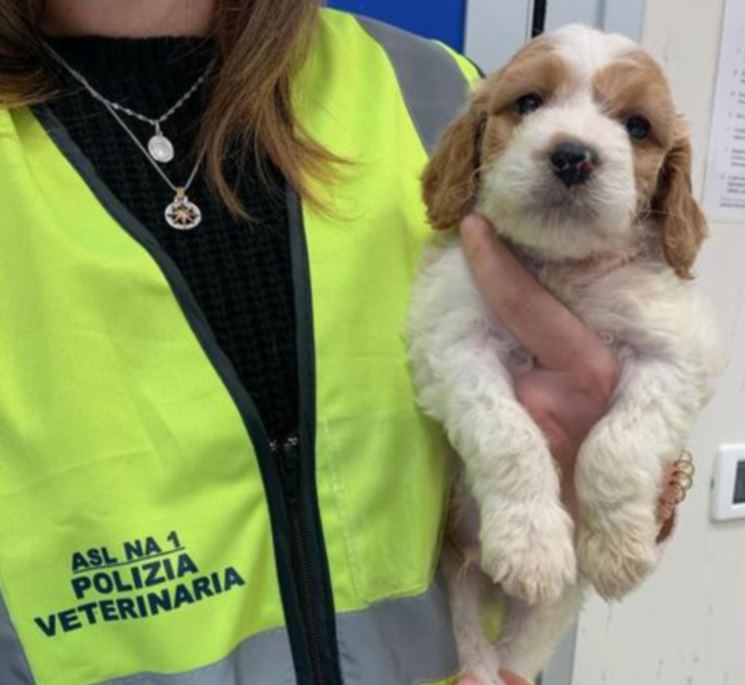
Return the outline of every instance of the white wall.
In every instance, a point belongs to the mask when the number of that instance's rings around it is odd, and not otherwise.
[[[712,225],[712,235],[699,262],[699,286],[713,299],[732,359],[715,399],[699,423],[690,444],[697,459],[700,474],[688,500],[681,509],[679,526],[661,570],[640,591],[620,605],[608,606],[594,598],[588,605],[580,622],[573,685],[745,685],[745,523],[714,524],[709,518],[709,484],[716,447],[723,442],[745,442],[745,224]],[[647,0],[643,36],[644,45],[666,66],[679,107],[690,119],[696,155],[694,177],[697,189],[701,189],[705,169],[724,0]]]

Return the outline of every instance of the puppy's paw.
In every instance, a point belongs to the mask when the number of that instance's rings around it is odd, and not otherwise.
[[[475,609],[475,613],[464,610],[465,606],[456,604],[453,608],[454,629],[462,675],[478,678],[480,685],[503,685],[502,681],[498,675],[501,667],[498,650],[496,646],[489,641],[485,635],[481,618],[481,613],[475,605],[470,606]]]
[[[500,583],[507,594],[525,601],[530,604],[556,602],[561,596],[566,585],[576,583],[577,564],[573,541],[573,525],[570,517],[560,504],[545,503],[541,506],[523,504],[507,512],[504,508],[483,517],[481,530],[482,568],[496,583]]]
[[[657,558],[657,551],[655,543],[656,531],[653,526],[650,530],[640,527],[635,530],[617,531],[584,529],[580,532],[577,550],[580,571],[593,585],[599,594],[606,600],[619,600],[640,585],[656,564]]]

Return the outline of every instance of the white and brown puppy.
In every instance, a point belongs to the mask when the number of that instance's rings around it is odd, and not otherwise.
[[[540,281],[615,348],[624,367],[608,413],[594,428],[581,447],[575,474],[582,514],[577,530],[559,498],[559,479],[544,436],[514,396],[511,375],[514,360],[527,353],[483,301],[473,281],[457,240],[451,237],[429,252],[417,280],[408,322],[410,352],[421,406],[444,426],[462,461],[458,487],[466,495],[471,512],[461,518],[456,538],[481,545],[481,570],[461,572],[461,558],[448,551],[445,566],[449,579],[456,633],[463,669],[479,675],[486,685],[497,682],[498,665],[530,678],[541,668],[579,609],[582,578],[590,581],[605,598],[620,598],[639,584],[657,562],[655,506],[665,466],[678,458],[697,414],[709,398],[721,357],[712,315],[690,285],[691,267],[706,231],[705,220],[690,192],[690,144],[660,67],[630,39],[574,25],[530,42],[506,66],[479,85],[464,113],[447,129],[424,175],[424,195],[433,227],[451,229],[471,208],[481,212],[516,250]],[[509,597],[507,625],[497,646],[483,634],[482,605],[496,590],[496,582]]]

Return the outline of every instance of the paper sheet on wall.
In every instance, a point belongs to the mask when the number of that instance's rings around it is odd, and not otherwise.
[[[740,222],[745,221],[745,0],[727,0],[724,19],[714,106],[713,120],[704,197],[704,205],[710,221]]]

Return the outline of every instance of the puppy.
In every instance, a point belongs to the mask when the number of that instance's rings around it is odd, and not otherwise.
[[[446,544],[444,566],[451,594],[454,625],[463,670],[479,676],[484,685],[497,683],[500,666],[531,679],[542,667],[579,611],[583,583],[589,581],[604,598],[621,598],[642,581],[658,560],[656,506],[665,467],[678,458],[697,415],[708,399],[722,360],[714,321],[704,301],[691,289],[692,265],[706,232],[705,219],[691,194],[689,141],[661,68],[628,38],[574,25],[530,42],[500,71],[488,77],[475,91],[466,110],[446,131],[423,177],[424,197],[433,228],[451,229],[473,208],[486,217],[542,283],[615,349],[623,370],[609,410],[582,444],[575,473],[581,512],[577,528],[559,500],[559,478],[544,436],[515,398],[511,379],[516,359],[530,362],[530,355],[484,303],[472,279],[456,237],[450,236],[429,251],[417,278],[408,321],[410,357],[422,409],[443,424],[461,462],[455,490],[465,511],[453,524],[458,549]],[[484,630],[484,607],[501,591],[507,596],[507,614],[501,637],[495,645]],[[463,568],[463,552],[480,546],[480,568]]]

